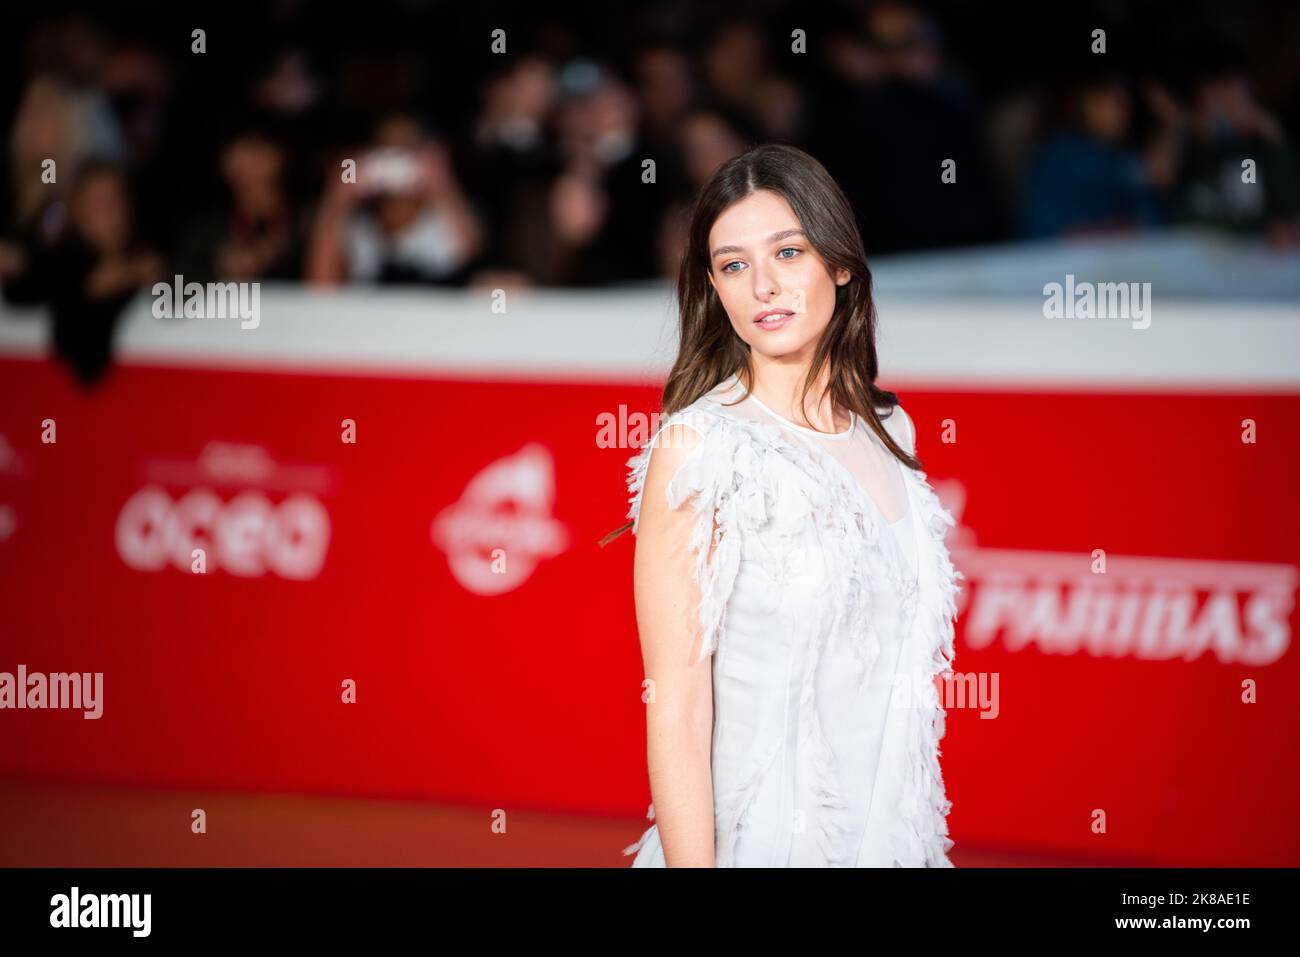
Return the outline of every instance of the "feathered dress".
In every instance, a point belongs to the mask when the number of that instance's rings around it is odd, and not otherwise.
[[[662,419],[655,435],[629,462],[630,517],[636,534],[645,475],[660,431],[683,424],[701,436],[666,487],[669,507],[692,502],[694,570],[699,589],[700,656],[712,655],[714,714],[712,748],[716,867],[950,867],[946,796],[939,760],[945,717],[935,678],[951,669],[958,580],[943,539],[955,520],[940,504],[924,474],[901,465],[856,415],[849,431],[827,434],[804,428],[772,412],[733,376],[688,407]],[[657,825],[653,824],[623,854],[635,854],[632,867],[665,867]],[[900,405],[883,421],[896,442],[911,453],[915,448],[915,431]],[[876,503],[891,471],[906,513],[890,522]]]

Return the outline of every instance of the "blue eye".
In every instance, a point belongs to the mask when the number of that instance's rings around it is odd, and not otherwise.
[[[778,258],[788,261],[792,259],[802,251],[796,247],[783,247],[778,253]],[[733,274],[739,270],[730,269],[733,266],[743,265],[738,261],[732,261],[721,268],[720,272]],[[788,251],[796,255],[787,257],[780,255]]]

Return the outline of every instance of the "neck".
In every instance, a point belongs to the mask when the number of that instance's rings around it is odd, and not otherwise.
[[[786,362],[761,357],[751,352],[753,384],[750,390],[764,405],[793,422],[824,432],[839,433],[849,428],[851,421],[844,412],[838,415],[827,391],[829,383],[829,371],[824,368],[809,391],[805,405],[800,409],[800,396],[809,367],[806,363]]]

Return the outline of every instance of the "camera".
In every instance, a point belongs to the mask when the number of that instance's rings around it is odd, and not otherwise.
[[[408,193],[418,189],[421,177],[420,165],[416,156],[408,150],[394,147],[386,147],[373,150],[364,155],[358,165],[358,182],[366,195],[386,195]]]

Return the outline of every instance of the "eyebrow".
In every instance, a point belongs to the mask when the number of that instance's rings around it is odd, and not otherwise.
[[[802,229],[793,228],[788,230],[779,231],[769,236],[766,241],[768,245],[796,235],[807,237]],[[720,255],[735,252],[744,252],[744,247],[733,245],[727,245],[716,248],[711,254],[711,258],[715,258]]]

